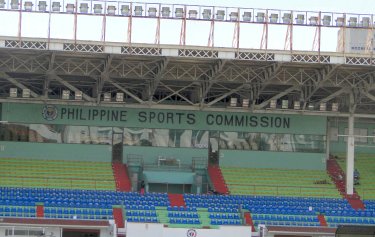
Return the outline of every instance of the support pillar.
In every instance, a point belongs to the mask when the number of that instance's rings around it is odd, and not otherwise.
[[[353,194],[354,172],[354,150],[355,146],[354,145],[355,141],[354,134],[354,117],[352,113],[351,113],[348,119],[348,134],[347,145],[347,149],[346,176],[346,194],[351,195]]]
[[[331,122],[329,119],[327,122],[327,128],[326,143],[326,159],[327,161],[330,157],[330,148],[331,132]]]

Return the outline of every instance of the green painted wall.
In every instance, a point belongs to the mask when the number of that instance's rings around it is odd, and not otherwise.
[[[69,160],[90,161],[111,162],[111,151],[110,146],[106,145],[95,145],[73,144],[62,144],[42,143],[20,142],[0,142],[0,157],[17,158],[41,159],[58,160]]]
[[[245,152],[247,151],[225,150],[220,150],[220,165],[223,166],[235,167],[268,168],[296,169],[324,170],[326,167],[325,154],[317,153],[308,153],[286,152],[277,152],[257,151]]]
[[[192,165],[192,158],[196,157],[201,158],[208,158],[208,153],[207,149],[183,148],[176,148],[154,147],[130,146],[124,146],[123,155],[123,161],[127,163],[127,158],[132,155],[141,155],[145,163],[157,163],[158,158],[159,156],[170,157],[174,158],[179,159],[182,165]]]
[[[195,173],[189,172],[180,172],[170,171],[166,172],[154,171],[144,171],[143,174],[149,183],[163,183],[168,184],[166,183],[173,184],[193,184],[194,180],[194,177]],[[172,180],[171,176],[172,177],[174,178]]]

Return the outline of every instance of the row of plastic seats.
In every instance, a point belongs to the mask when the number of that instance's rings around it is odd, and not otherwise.
[[[158,221],[156,217],[146,217],[140,216],[142,217],[135,216],[131,216],[126,218],[126,220],[129,222],[142,222],[157,223]]]
[[[363,217],[375,217],[375,211],[361,210],[344,210],[346,211],[335,210],[331,211],[327,210],[324,213],[328,216],[338,216]]]
[[[141,216],[152,217],[156,217],[157,215],[155,211],[139,211],[131,210],[127,210],[126,212],[126,216]]]
[[[293,215],[309,215],[316,214],[316,212],[315,211],[303,210],[298,210],[288,209],[290,210],[284,209],[278,209],[263,207],[265,208],[249,208],[251,211],[251,213],[264,214],[274,214]]]
[[[210,213],[209,216],[209,218],[224,219],[238,219],[240,218],[239,214],[235,213]]]
[[[87,208],[79,209],[58,208],[51,208],[45,207],[44,211],[45,213],[58,214],[70,214],[74,215],[78,214],[89,215],[112,215],[113,213],[112,209],[91,209]]]
[[[155,206],[151,205],[134,205],[136,204],[131,205],[127,204],[126,206],[125,204],[125,209],[128,210],[155,210]]]
[[[327,217],[327,221],[331,223],[349,224],[368,224],[375,225],[375,219],[371,218],[347,218],[339,217],[341,218],[335,217]]]
[[[222,207],[210,207],[209,209],[208,207],[208,212],[217,212],[232,213],[238,213],[239,211],[239,209],[237,208],[232,208],[228,207],[230,208]]]
[[[35,207],[17,206],[0,206],[0,212],[9,212],[13,213],[18,212],[24,213],[27,212],[31,212],[35,213],[36,211],[36,207],[34,206]]]
[[[211,219],[211,220],[210,224],[213,225],[240,225],[242,224],[241,220],[233,219]]]
[[[159,206],[167,206],[169,205],[169,201],[160,201],[162,200],[156,201],[134,201],[124,200],[124,204],[127,205],[142,205]]]
[[[256,220],[258,221],[254,221],[254,225],[257,226],[260,224],[268,225],[273,226],[290,226],[305,227],[320,226],[320,223],[318,222],[302,222],[284,221],[272,221],[260,220]]]
[[[260,220],[279,221],[288,221],[305,222],[319,222],[317,216],[288,216],[282,215],[284,216],[264,215],[255,215],[257,214],[253,215],[252,214],[253,220]]]
[[[192,207],[178,206],[168,206],[167,209],[169,211],[181,211],[196,212],[197,210],[197,208],[196,207]]]
[[[174,212],[168,212],[168,217],[185,218],[199,218],[199,217],[198,213],[194,212],[178,212],[172,211]]]
[[[199,218],[170,218],[169,221],[169,223],[174,224],[194,224],[198,225],[202,223],[200,222]]]
[[[34,212],[13,212],[15,213],[9,212],[0,212],[0,217],[17,217],[30,218],[34,218],[36,217],[36,213]]]
[[[81,215],[63,214],[49,213],[45,213],[44,217],[46,218],[57,219],[70,219],[89,220],[102,220],[113,219],[113,216],[111,215]]]

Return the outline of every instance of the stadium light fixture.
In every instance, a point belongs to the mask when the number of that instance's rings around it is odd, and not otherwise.
[[[211,19],[211,9],[203,9],[203,11],[202,15],[203,19],[207,20]]]
[[[80,13],[86,13],[84,14],[88,13],[88,7],[89,9],[88,4],[89,3],[81,3],[80,6]]]
[[[276,109],[277,105],[277,100],[276,99],[272,99],[271,101],[270,99],[270,109]]]
[[[103,101],[106,102],[110,102],[111,100],[111,93],[110,92],[106,92],[105,94],[104,92]]]
[[[143,10],[142,6],[135,6],[134,11],[134,15],[137,16],[142,16],[143,12]]]
[[[5,0],[0,0],[0,8],[5,8]]]
[[[230,21],[238,21],[239,17],[238,12],[231,12],[229,16],[230,17]]]
[[[250,102],[248,98],[244,98],[243,100],[242,98],[242,107],[244,108],[248,108],[249,106],[249,102]]]
[[[47,5],[46,1],[39,1],[38,6],[39,11],[46,11],[47,9]]]
[[[107,7],[107,14],[110,15],[115,15],[116,14],[116,10],[117,10],[116,6],[110,5]]]
[[[330,26],[331,24],[331,20],[332,20],[330,15],[324,15],[322,21],[323,26]]]
[[[62,93],[62,99],[65,100],[69,100],[70,98],[70,91],[68,90],[63,90]]]
[[[289,107],[289,101],[287,100],[282,100],[282,109],[288,109]]]
[[[125,93],[119,92],[117,93],[116,94],[116,102],[123,102],[124,98],[124,94]]]
[[[348,21],[348,26],[351,27],[357,27],[357,17],[350,17]]]
[[[60,2],[52,2],[52,11],[55,12],[60,12],[60,8],[61,8]]]
[[[31,89],[26,88],[22,90],[22,97],[25,98],[30,98],[30,93],[31,95],[30,90]]]
[[[16,10],[19,9],[19,1],[17,0],[11,0],[11,8],[12,10]]]
[[[332,103],[332,111],[334,112],[338,112],[339,106],[339,104],[337,103]]]
[[[68,3],[66,6],[66,12],[69,13],[74,13],[75,9],[74,11],[75,8],[75,5],[71,3]]]
[[[248,22],[250,22],[252,19],[252,13],[250,12],[244,12],[242,17],[243,19],[243,21]]]
[[[161,13],[162,17],[170,17],[170,14],[171,12],[169,7],[162,7],[162,9]]]
[[[24,10],[27,11],[32,11],[33,3],[30,1],[25,1],[24,4]]]
[[[290,13],[284,13],[283,17],[282,20],[283,18],[283,23],[286,24],[291,24],[292,22],[292,14]]]
[[[294,101],[294,105],[293,105],[295,110],[300,110],[301,104],[301,102],[299,101]]]
[[[82,93],[83,95],[82,91],[75,91],[75,100],[82,100]]]
[[[130,14],[130,10],[129,5],[122,5],[121,8],[121,15],[125,16],[129,16]]]
[[[345,21],[344,17],[337,17],[336,20],[336,26],[340,26],[338,27],[344,26],[345,22]]]
[[[18,89],[16,88],[10,88],[9,92],[9,96],[13,98],[19,97],[18,96]]]
[[[256,17],[256,21],[259,22],[264,22],[265,20],[265,13],[263,12],[258,12]]]
[[[269,19],[270,23],[277,23],[278,21],[278,14],[273,13],[271,14]]]
[[[217,10],[216,17],[217,20],[224,20],[225,18],[225,11],[223,10]]]
[[[314,16],[313,16],[309,18],[310,24],[311,25],[315,26],[316,25],[318,24],[318,17]]]
[[[237,105],[237,98],[236,97],[232,97],[231,99],[230,97],[230,106],[232,107],[236,107]]]
[[[370,25],[370,17],[363,17],[361,22],[361,26],[364,27],[369,27]]]
[[[182,18],[184,15],[184,9],[182,8],[176,8],[175,13],[175,17],[178,18]]]
[[[308,105],[308,110],[314,110],[314,104],[310,103]]]
[[[157,9],[154,7],[150,7],[148,10],[148,16],[151,17],[156,17],[157,15]]]
[[[94,13],[95,14],[101,14],[103,9],[103,8],[101,4],[94,4],[94,9],[93,7]]]
[[[189,18],[192,19],[196,19],[198,14],[197,11],[198,10],[189,10]]]
[[[326,103],[323,102],[321,103],[320,104],[319,110],[322,111],[326,111]]]
[[[295,18],[296,22],[296,24],[304,24],[305,19],[305,15],[303,14],[297,14],[297,17]]]

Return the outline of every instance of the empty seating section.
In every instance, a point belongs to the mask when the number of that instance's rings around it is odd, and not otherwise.
[[[340,194],[337,190],[335,186],[331,181],[326,171],[312,170],[275,169],[245,168],[221,167],[224,178],[231,194],[246,195],[259,195],[282,196],[316,197],[321,197],[340,198]]]
[[[81,189],[85,190],[89,189],[102,190],[115,190],[116,187],[112,169],[111,163],[107,162],[94,162],[72,161],[46,160],[26,159],[4,158],[0,158],[0,173],[1,177],[0,182],[0,186],[5,187],[30,187],[66,189]]]
[[[355,188],[358,194],[364,199],[375,199],[375,154],[355,154],[355,167],[360,173],[359,185],[355,185]],[[342,153],[337,161],[343,170],[346,171],[346,155]]]

